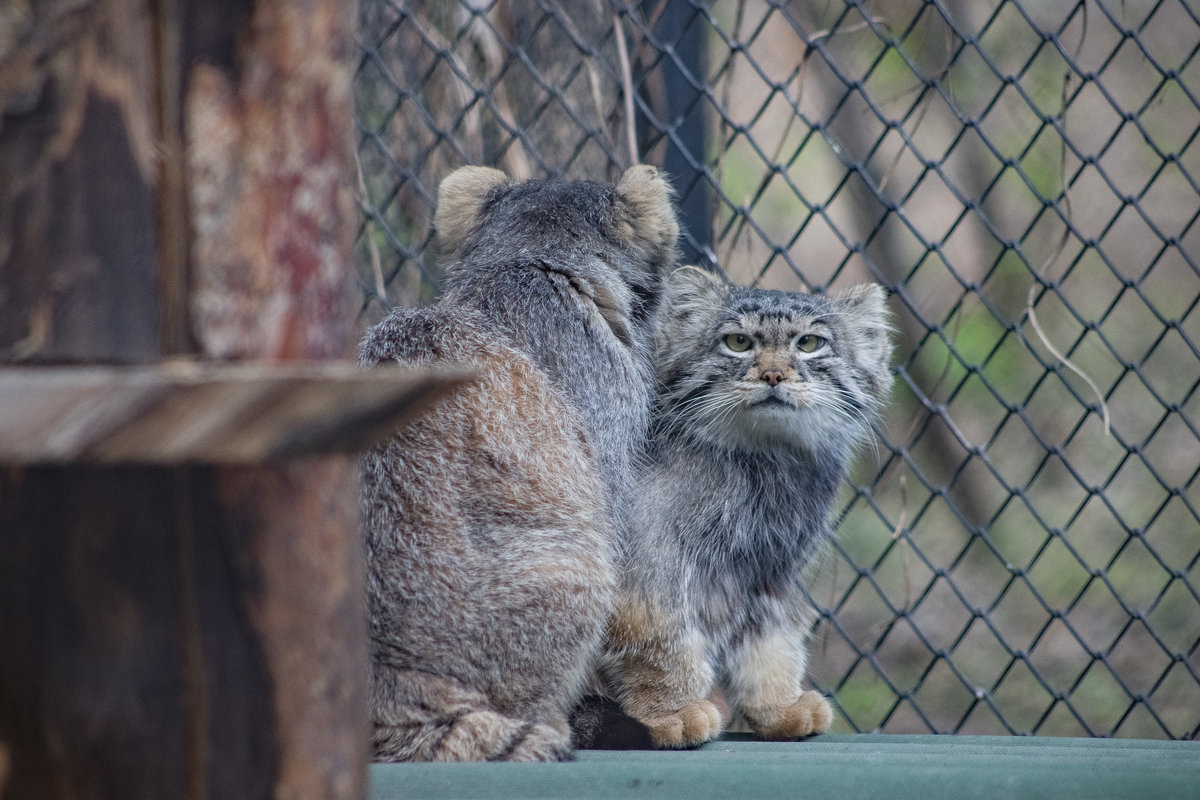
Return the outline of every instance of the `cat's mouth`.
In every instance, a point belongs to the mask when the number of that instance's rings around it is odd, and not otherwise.
[[[771,392],[760,398],[754,401],[750,405],[751,408],[769,409],[775,408],[783,410],[796,410],[796,404],[773,392]]]

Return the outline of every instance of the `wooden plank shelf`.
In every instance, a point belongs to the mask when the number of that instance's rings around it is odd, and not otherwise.
[[[354,451],[377,439],[471,376],[466,371],[414,372],[386,366],[367,371],[347,362],[282,363],[278,362],[215,363],[179,360],[141,367],[33,367],[0,369],[0,463],[15,465],[48,464],[254,464],[307,454]]]

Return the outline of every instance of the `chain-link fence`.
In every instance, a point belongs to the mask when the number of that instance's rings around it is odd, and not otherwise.
[[[649,0],[639,5],[601,0],[362,0],[362,63],[357,77],[363,225],[359,241],[365,325],[388,306],[427,300],[438,280],[429,238],[436,181],[464,162],[496,165],[517,176],[614,177],[635,158],[666,168],[678,191],[688,259],[716,265],[736,281],[780,289],[824,291],[871,279],[889,287],[898,324],[897,390],[874,451],[863,454],[841,507],[838,541],[811,578],[823,616],[814,641],[812,681],[837,699],[837,730],[1194,737],[1200,730],[1200,453],[1200,187],[1200,14],[1179,0],[893,0],[883,1]]]

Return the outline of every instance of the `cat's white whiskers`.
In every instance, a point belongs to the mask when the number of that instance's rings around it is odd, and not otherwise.
[[[822,409],[834,415],[851,430],[852,438],[857,442],[868,443],[877,459],[879,454],[879,442],[867,411],[849,397],[846,391],[832,387],[824,386],[814,392],[814,399],[821,405]]]
[[[718,396],[706,395],[695,399],[677,409],[680,421],[684,419],[696,421],[706,424],[712,420],[714,416],[724,413],[727,402],[725,398]]]
[[[680,432],[687,430],[704,438],[711,439],[718,435],[727,425],[728,420],[737,412],[740,402],[736,397],[718,393],[704,393],[685,402],[671,409],[671,428]]]

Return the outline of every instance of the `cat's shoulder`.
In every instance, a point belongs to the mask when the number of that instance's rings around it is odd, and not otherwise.
[[[506,337],[474,310],[468,307],[453,307],[440,305],[394,309],[382,320],[367,331],[359,345],[359,361],[363,367],[372,367],[387,361],[396,361],[414,366],[436,364],[460,363],[477,360],[482,352],[507,348]]]

